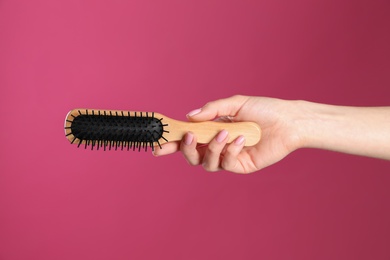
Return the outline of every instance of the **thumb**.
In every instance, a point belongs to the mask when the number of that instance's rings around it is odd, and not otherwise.
[[[216,101],[209,102],[201,108],[193,110],[187,114],[187,118],[191,121],[210,121],[220,117],[226,116],[235,117],[241,108],[245,103],[249,97],[236,95],[238,96],[233,96],[228,98],[216,100]]]

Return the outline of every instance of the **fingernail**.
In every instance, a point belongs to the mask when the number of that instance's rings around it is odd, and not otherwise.
[[[191,117],[201,112],[201,109],[196,109],[192,111],[187,114],[187,117]]]
[[[236,145],[242,145],[244,143],[245,139],[243,135],[242,135],[238,137],[234,142]]]
[[[221,143],[225,140],[228,135],[228,132],[226,130],[222,130],[217,136],[216,138],[217,142]]]
[[[194,137],[193,138],[193,134],[189,133],[187,133],[184,138],[184,142],[186,145],[190,145],[193,141]]]

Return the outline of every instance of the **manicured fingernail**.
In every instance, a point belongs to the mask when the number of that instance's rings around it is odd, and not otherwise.
[[[228,135],[228,132],[226,130],[222,130],[221,133],[220,131],[216,138],[217,142],[221,143],[225,140]]]
[[[201,112],[201,109],[196,109],[192,111],[187,114],[187,117],[191,117],[196,115],[197,114]]]
[[[193,134],[189,133],[187,133],[184,138],[184,142],[186,145],[190,145],[193,141],[194,137]]]
[[[234,142],[236,145],[242,145],[243,144],[245,140],[244,135],[243,137],[242,135],[238,137]]]

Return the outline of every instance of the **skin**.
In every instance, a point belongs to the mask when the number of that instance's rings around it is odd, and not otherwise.
[[[201,108],[190,112],[187,116],[190,121],[196,122],[213,120],[227,117],[233,122],[246,121],[252,121],[258,123],[262,130],[262,137],[260,142],[254,146],[244,147],[245,137],[241,136],[231,143],[227,144],[228,131],[223,130],[207,145],[197,144],[196,136],[190,132],[186,134],[181,142],[172,142],[164,144],[161,149],[156,148],[154,152],[155,157],[171,154],[180,150],[190,165],[201,165],[207,171],[212,172],[222,170],[238,173],[250,173],[258,171],[279,161],[292,152],[301,148],[315,148],[383,159],[390,160],[390,107],[358,107],[336,106],[303,101],[294,101],[262,97],[254,97],[238,95],[210,102]]]

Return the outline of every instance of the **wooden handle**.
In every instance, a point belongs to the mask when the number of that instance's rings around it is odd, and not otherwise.
[[[187,122],[179,121],[168,118],[166,118],[165,122],[169,122],[166,130],[170,132],[165,135],[169,141],[175,141],[182,140],[183,136],[188,132],[193,132],[196,137],[199,143],[209,143],[219,132],[223,130],[227,130],[229,134],[228,139],[228,143],[233,141],[242,134],[245,138],[245,146],[250,146],[254,145],[260,141],[261,135],[261,130],[258,124],[251,122],[233,122],[235,123],[217,122],[210,121],[204,122]]]

